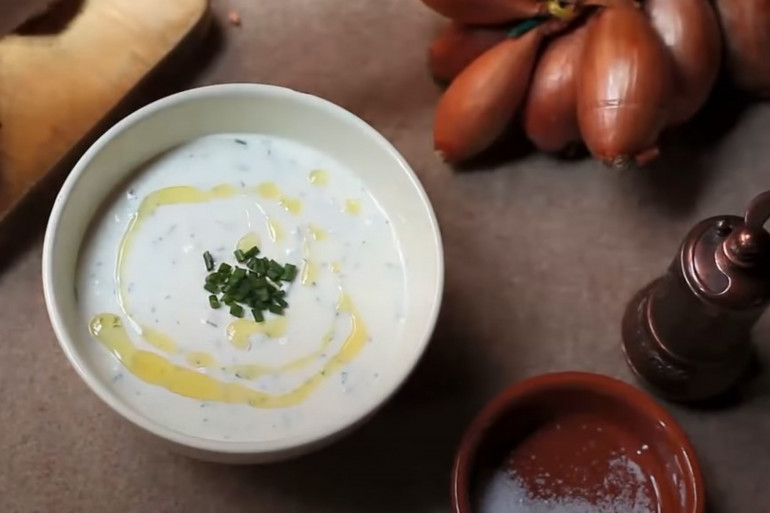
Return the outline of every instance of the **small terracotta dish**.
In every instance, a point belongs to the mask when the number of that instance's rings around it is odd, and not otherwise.
[[[684,432],[671,416],[649,396],[632,386],[606,376],[584,373],[569,372],[543,375],[517,383],[495,398],[476,418],[464,436],[455,460],[452,479],[452,502],[457,513],[704,513],[704,488],[700,468],[693,449]]]

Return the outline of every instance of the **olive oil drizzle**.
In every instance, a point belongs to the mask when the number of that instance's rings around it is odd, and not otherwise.
[[[261,408],[280,408],[301,403],[329,376],[354,359],[367,343],[368,331],[350,296],[341,291],[336,310],[338,314],[316,350],[284,364],[275,366],[251,363],[219,367],[222,371],[245,380],[255,380],[261,376],[302,369],[311,365],[327,352],[333,341],[336,324],[347,317],[351,329],[337,352],[330,357],[319,370],[292,391],[282,394],[272,394],[252,389],[240,383],[222,381],[201,371],[216,369],[217,363],[213,355],[203,352],[189,352],[184,359],[190,367],[183,366],[158,353],[141,349],[134,344],[128,334],[121,316],[111,313],[103,313],[94,317],[89,324],[90,334],[101,343],[132,373],[147,383],[160,386],[174,393],[199,400],[246,404]],[[205,190],[189,186],[175,186],[157,190],[146,196],[132,218],[119,246],[115,274],[118,302],[126,321],[154,348],[168,355],[180,354],[179,345],[170,337],[156,330],[141,326],[132,316],[124,285],[126,262],[136,235],[147,219],[163,206],[202,203],[229,198],[241,194],[257,194],[265,198],[277,200],[282,207],[291,213],[298,214],[301,209],[300,199],[286,197],[275,184],[268,182],[253,188],[239,188],[225,184]],[[260,334],[276,339],[286,334],[287,317],[277,317],[261,323],[244,320],[235,320],[226,329],[228,340],[236,347],[247,348],[251,335]],[[309,242],[305,239],[306,256],[302,282],[306,284],[315,279],[318,272],[317,265],[309,262]],[[274,242],[286,236],[283,228],[274,220],[267,217],[268,234]],[[250,232],[241,238],[236,247],[256,245],[260,239],[256,233]],[[323,240],[327,234],[320,228],[312,226],[308,230],[315,241]],[[316,181],[325,185],[326,175],[316,174]]]
[[[340,309],[349,314],[351,329],[338,352],[329,359],[320,370],[308,378],[292,391],[282,394],[271,394],[252,389],[240,383],[223,381],[193,369],[174,363],[157,353],[140,349],[131,341],[120,317],[114,314],[106,313],[95,316],[89,324],[90,333],[116,356],[127,369],[143,381],[156,385],[183,396],[204,401],[244,404],[260,408],[280,408],[301,404],[330,375],[338,371],[353,360],[365,346],[368,336],[367,331],[349,298],[344,297],[340,302]],[[251,371],[253,376],[266,373],[269,367],[259,368],[255,366]],[[291,365],[309,363],[315,359],[312,354]],[[285,370],[289,365],[285,365],[276,369]],[[198,353],[198,362],[202,359]],[[240,369],[245,372],[250,369]]]

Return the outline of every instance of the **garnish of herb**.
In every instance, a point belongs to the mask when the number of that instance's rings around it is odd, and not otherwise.
[[[205,265],[208,272],[203,288],[211,294],[207,298],[212,309],[219,309],[223,304],[228,307],[231,315],[238,318],[244,318],[246,309],[250,310],[252,316],[256,322],[264,322],[264,312],[270,312],[276,315],[283,315],[285,310],[289,305],[285,298],[286,294],[282,284],[294,281],[298,273],[297,267],[290,263],[282,264],[272,259],[258,257],[260,249],[256,245],[248,250],[236,249],[233,254],[237,262],[246,267],[234,266],[222,261],[215,272],[215,262],[210,252],[206,251],[203,255]]]
[[[206,267],[206,270],[210,272],[213,271],[214,267],[214,261],[212,256],[210,252],[206,251],[203,255],[204,262]]]

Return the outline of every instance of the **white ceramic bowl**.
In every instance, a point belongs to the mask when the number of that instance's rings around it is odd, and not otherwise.
[[[424,352],[435,325],[443,289],[443,254],[439,229],[430,203],[414,172],[391,144],[365,122],[338,106],[313,96],[274,86],[250,84],[228,84],[189,90],[157,101],[132,114],[107,131],[81,158],[64,184],[53,207],[45,237],[42,269],[45,298],[51,322],[62,349],[83,380],[108,405],[123,417],[172,449],[197,458],[230,463],[262,463],[292,457],[326,445],[373,414],[404,382]],[[137,412],[112,390],[109,382],[95,371],[95,363],[86,348],[98,343],[90,338],[75,298],[76,263],[85,232],[97,210],[117,186],[143,162],[179,144],[209,134],[235,132],[263,133],[293,139],[324,152],[358,173],[389,215],[405,256],[411,308],[406,321],[404,335],[413,343],[401,345],[403,353],[383,375],[386,383],[363,411],[304,436],[267,441],[237,442],[202,439],[175,431]]]

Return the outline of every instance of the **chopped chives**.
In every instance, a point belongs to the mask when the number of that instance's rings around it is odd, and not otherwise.
[[[291,282],[296,278],[298,269],[295,265],[291,264],[286,264],[283,269],[280,279],[283,281]]]
[[[232,252],[238,264],[232,265],[221,261],[215,271],[215,260],[209,251],[204,252],[203,257],[208,273],[205,278],[204,289],[209,292],[208,300],[211,308],[217,309],[226,304],[231,315],[242,319],[247,309],[256,322],[264,322],[264,313],[268,311],[276,315],[284,315],[285,310],[289,305],[282,282],[292,282],[299,272],[295,264],[281,264],[272,258],[258,257],[260,250],[257,245],[245,251],[239,247]]]
[[[270,298],[270,294],[267,288],[260,288],[255,291],[255,295],[259,301],[267,302]]]
[[[206,250],[203,254],[203,257],[206,268],[206,270],[210,272],[213,271],[214,267],[214,260],[210,252]]]
[[[249,292],[249,288],[247,283],[246,287],[240,286],[233,296],[236,300],[237,301],[242,302],[247,299]]]
[[[246,277],[247,272],[245,269],[241,268],[235,268],[230,277],[231,281],[236,283],[240,281],[244,278]]]

